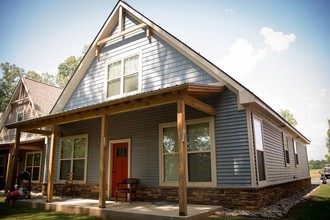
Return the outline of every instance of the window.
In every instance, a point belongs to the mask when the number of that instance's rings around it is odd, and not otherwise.
[[[24,113],[22,112],[18,112],[17,115],[17,120],[15,121],[19,122],[23,121],[24,117]]]
[[[87,135],[78,136],[61,138],[60,154],[59,171],[59,180],[66,180],[68,172],[74,172],[73,180],[84,182],[86,181],[86,174],[87,152],[87,145],[88,141],[87,139]]]
[[[254,117],[253,119],[254,137],[254,142],[256,150],[257,158],[257,163],[258,177],[259,181],[265,181],[266,179],[265,169],[264,154],[263,134],[262,129],[262,121],[259,119]]]
[[[289,163],[290,163],[289,153],[289,149],[288,136],[284,134],[283,135],[283,143],[284,157],[285,165]]]
[[[296,141],[293,139],[293,144],[295,159],[295,164],[296,166],[299,165],[298,154]]]
[[[212,165],[214,160],[214,141],[212,140],[213,134],[213,119],[209,118],[187,121],[186,125],[187,137],[187,169],[188,185],[202,186],[215,184],[215,174],[213,174],[215,167]],[[165,185],[177,183],[178,179],[178,156],[177,133],[176,123],[169,123],[167,124],[160,125],[161,139],[161,169],[162,177],[161,181],[162,185]]]
[[[6,167],[6,156],[7,155],[3,154],[1,155],[0,156],[0,177],[5,177]]]
[[[30,179],[33,181],[39,181],[40,177],[41,167],[41,152],[30,152],[26,154],[26,159],[25,170],[29,172],[30,173],[32,178]]]
[[[133,93],[139,91],[139,54],[135,54],[135,55],[123,58],[113,62],[108,65],[107,72],[107,98],[118,96],[120,95]]]

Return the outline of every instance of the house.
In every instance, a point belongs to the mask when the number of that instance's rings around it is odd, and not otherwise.
[[[8,171],[13,168],[12,159],[16,133],[16,129],[8,129],[3,125],[28,120],[35,118],[44,116],[49,114],[59,96],[62,91],[62,89],[46,84],[32,80],[23,76],[17,86],[0,120],[0,190],[4,189],[9,190],[13,178],[17,177]],[[16,158],[17,162],[17,170],[16,174],[19,174],[25,170],[32,174],[32,185],[35,190],[41,190],[42,184],[45,179],[43,174],[46,155],[45,146],[47,139],[47,131],[43,130],[36,130],[28,133],[22,132],[20,136],[20,151]]]
[[[139,200],[158,200],[179,201],[179,215],[187,215],[187,203],[198,203],[220,205],[232,208],[258,209],[310,186],[310,180],[306,147],[311,142],[281,117],[263,101],[234,79],[192,49],[124,2],[119,1],[95,38],[86,54],[49,115],[26,121],[5,125],[9,129],[15,128],[21,131],[27,132],[47,126],[52,126],[51,140],[49,144],[49,159],[47,201],[52,202],[54,192],[64,183],[68,171],[74,172],[75,195],[86,197],[99,197],[99,208],[105,207],[105,200],[113,197],[116,183],[127,177],[139,178],[140,182],[137,196]],[[19,149],[19,143],[15,143],[15,148]]]

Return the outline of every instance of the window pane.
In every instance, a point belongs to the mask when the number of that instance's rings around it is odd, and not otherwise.
[[[72,179],[77,180],[84,180],[84,166],[85,160],[74,160],[73,163],[73,168],[74,178]]]
[[[124,93],[130,92],[138,90],[138,74],[134,74],[132,75],[126,76],[124,79]]]
[[[211,158],[210,153],[190,153],[192,154],[188,154],[188,181],[191,182],[210,182],[212,181],[211,172]]]
[[[199,123],[201,124],[196,124],[188,125],[187,128],[188,149],[188,151],[203,151],[210,150],[210,144],[211,146],[209,131],[209,123]]]
[[[0,166],[5,166],[6,162],[6,155],[0,155]]]
[[[18,113],[17,116],[17,120],[18,122],[23,121],[23,113],[21,112],[22,113]]]
[[[30,173],[28,174],[32,174],[32,167],[28,167],[27,166],[26,171]]]
[[[0,177],[4,177],[4,173],[5,167],[4,166],[0,166]]]
[[[72,140],[64,140],[62,141],[61,152],[61,159],[70,158],[71,158],[72,154]]]
[[[33,164],[33,154],[28,154],[27,157],[26,166],[32,166]]]
[[[78,138],[80,139],[75,139],[74,142],[74,151],[73,158],[85,158],[85,153],[86,139],[84,138]]]
[[[120,77],[121,73],[121,61],[116,61],[118,62],[111,63],[108,67],[108,80],[109,80]]]
[[[138,72],[138,59],[139,61],[138,57],[140,56],[136,55],[125,59],[124,62],[124,75],[126,75]]]
[[[41,168],[37,167],[34,167],[33,169],[32,176],[32,180],[36,180],[35,181],[39,180],[39,169]]]
[[[120,77],[119,79],[113,80],[108,82],[108,86],[107,97],[109,97],[120,94]]]
[[[178,155],[176,154],[174,155],[164,155],[164,181],[178,181]]]
[[[172,127],[168,128],[163,128],[163,153],[169,153],[178,152],[177,145],[177,131],[176,127]]]
[[[257,150],[263,151],[263,147],[262,130],[261,121],[257,119],[254,118],[253,121],[254,129],[255,145]]]
[[[36,153],[35,155],[34,153],[34,161],[33,165],[36,166],[40,166],[41,158],[41,154],[40,153]]]
[[[70,160],[63,160],[61,161],[60,174],[60,179],[62,180],[66,180],[67,176],[67,173],[70,172],[71,162]]]
[[[267,180],[266,179],[265,171],[264,160],[264,152],[262,151],[257,150],[257,160],[259,181]]]

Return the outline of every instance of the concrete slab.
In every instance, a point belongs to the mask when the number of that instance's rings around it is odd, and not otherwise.
[[[165,220],[172,219],[170,220],[183,219],[196,220],[205,219],[219,209],[219,206],[199,205],[188,204],[188,216],[179,216],[179,209],[178,204],[173,203],[161,202],[156,203],[135,201],[131,203],[125,202],[106,201],[106,208],[98,208],[98,200],[75,198],[55,198],[53,203],[46,203],[45,198],[33,198],[31,199],[24,199],[15,201],[15,205],[41,209],[86,215],[99,217],[112,219],[135,220]]]

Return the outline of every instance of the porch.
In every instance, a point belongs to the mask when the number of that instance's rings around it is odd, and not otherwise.
[[[116,203],[113,201],[106,201],[105,208],[99,208],[99,204],[98,200],[66,197],[67,198],[54,197],[52,203],[47,203],[45,197],[39,198],[16,200],[14,205],[34,208],[38,208],[46,210],[58,211],[67,213],[71,213],[112,219],[114,220],[119,219],[152,220],[157,219],[161,220],[174,219],[207,219],[207,217],[211,215],[220,208],[219,206],[203,205],[198,205],[188,204],[187,207],[188,216],[178,216],[179,208],[179,203],[171,203],[163,201],[155,202],[145,202],[135,201],[132,203],[119,201]]]

